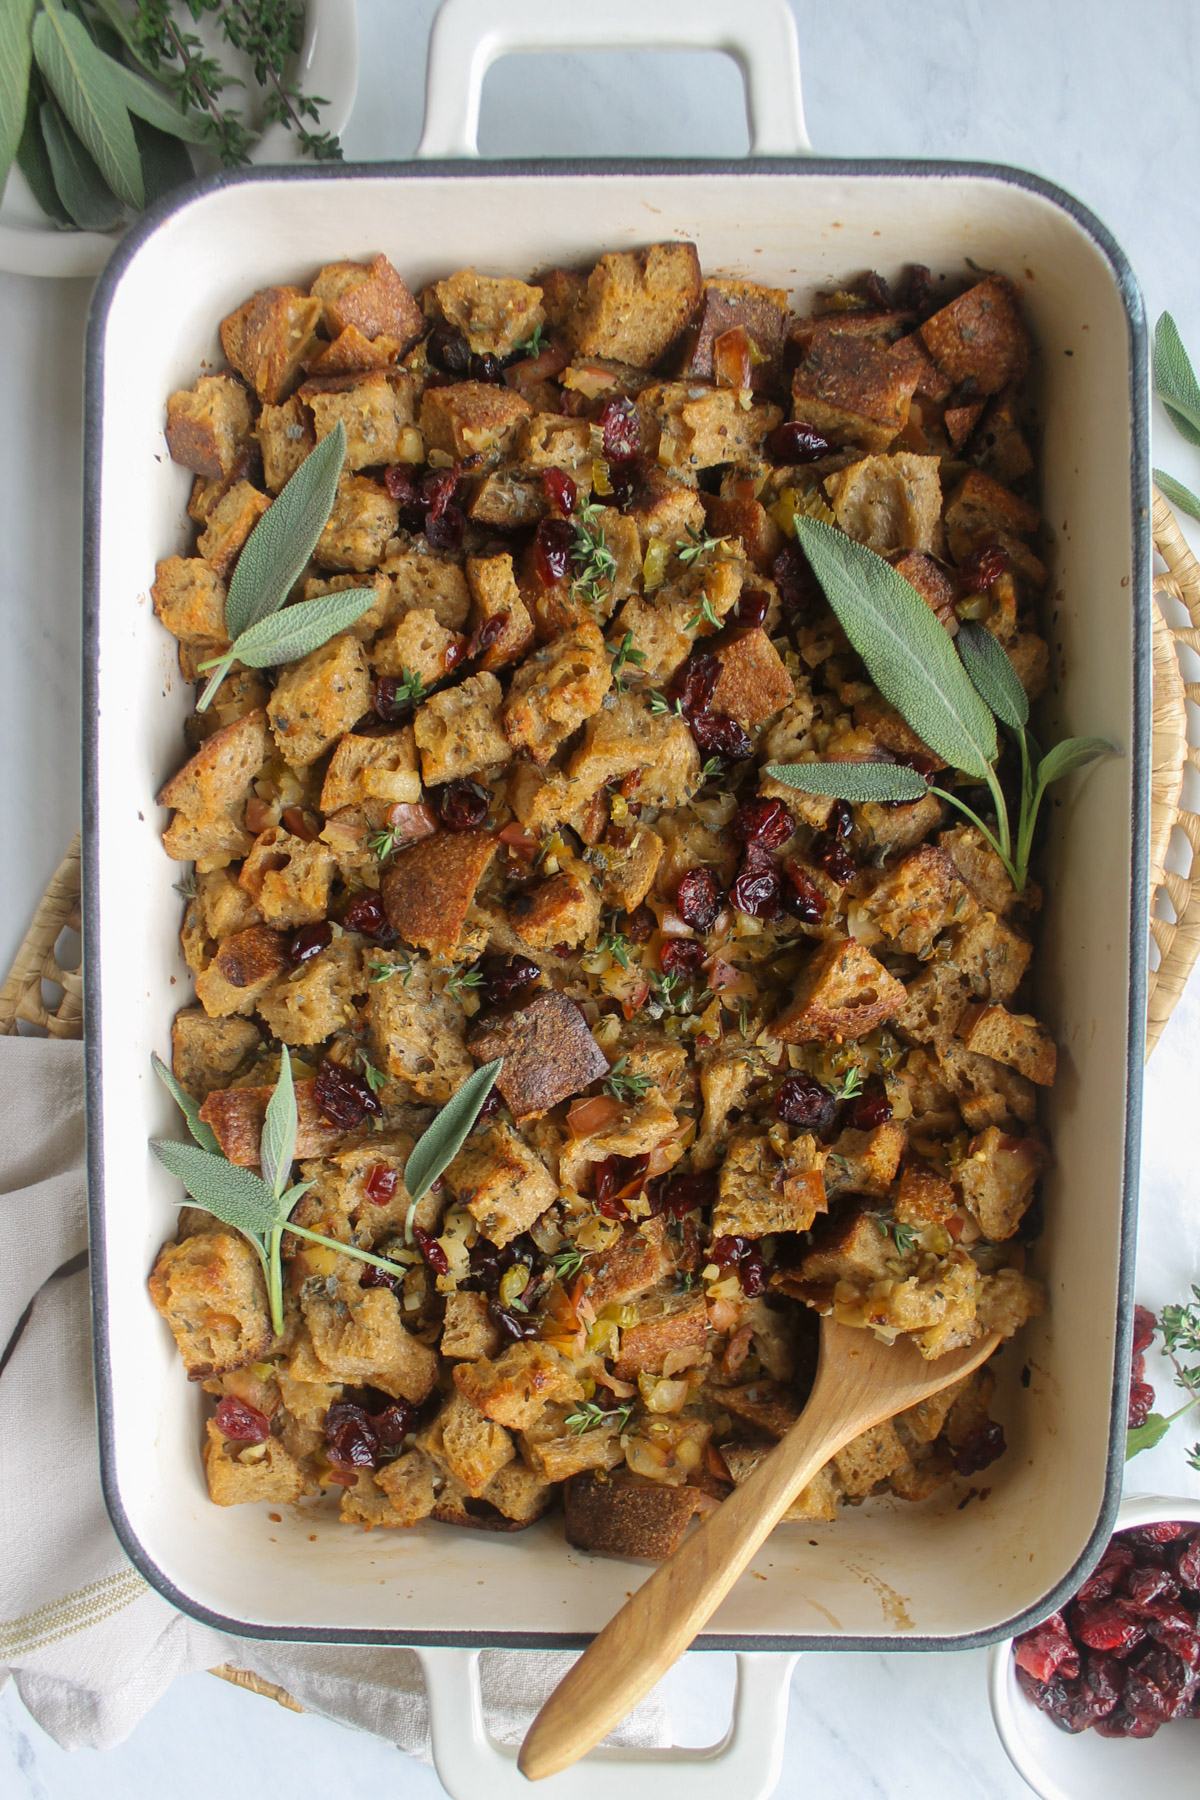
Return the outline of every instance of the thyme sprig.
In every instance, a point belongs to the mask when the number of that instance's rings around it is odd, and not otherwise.
[[[599,607],[606,597],[617,567],[615,555],[606,542],[603,528],[598,522],[601,507],[594,501],[582,502],[573,521],[575,536],[571,551],[574,574],[571,585],[571,595],[581,598],[589,607]]]
[[[634,1102],[642,1100],[653,1084],[650,1076],[628,1071],[628,1055],[623,1055],[611,1066],[608,1076],[604,1079],[603,1087],[612,1097],[621,1102]]]
[[[689,631],[696,630],[703,624],[707,624],[714,629],[719,629],[721,622],[710,599],[707,594],[702,594],[700,604],[695,612],[684,622],[684,628]]]
[[[1170,1303],[1162,1307],[1156,1328],[1161,1336],[1163,1348],[1175,1369],[1174,1383],[1187,1396],[1182,1405],[1168,1415],[1150,1411],[1142,1425],[1129,1429],[1126,1440],[1126,1460],[1160,1442],[1174,1421],[1200,1403],[1200,1286],[1192,1284],[1192,1301],[1182,1305]],[[1200,1472],[1200,1441],[1185,1453],[1188,1465]]]
[[[615,1424],[618,1434],[626,1429],[634,1411],[631,1404],[625,1404],[610,1410],[606,1410],[593,1401],[584,1401],[577,1410],[567,1415],[564,1422],[568,1430],[575,1435],[582,1435],[588,1431],[609,1423]]]
[[[638,668],[646,662],[646,652],[634,648],[632,631],[627,631],[619,645],[605,644],[612,658],[611,669],[613,680],[613,691],[619,695],[625,693],[629,687],[624,672],[628,664]]]
[[[687,536],[674,544],[675,553],[680,563],[686,566],[715,551],[727,542],[725,536],[709,536],[690,524],[686,529]]]

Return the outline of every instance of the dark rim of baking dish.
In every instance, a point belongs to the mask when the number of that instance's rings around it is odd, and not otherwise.
[[[1112,1533],[1121,1496],[1130,1365],[1147,978],[1148,808],[1151,723],[1149,586],[1151,566],[1148,337],[1142,296],[1130,262],[1105,226],[1076,197],[1037,176],[1005,165],[965,162],[780,157],[720,160],[644,158],[489,161],[472,159],[360,164],[326,163],[224,171],[179,190],[150,209],[122,240],[99,279],[90,306],[86,349],[83,589],[83,701],[84,705],[83,894],[89,1207],[92,1242],[101,1245],[104,1232],[98,878],[98,648],[100,483],[105,332],[109,308],[127,265],[171,215],[219,190],[248,183],[496,177],[517,180],[536,177],[755,176],[980,179],[1017,187],[1049,202],[1073,219],[1104,255],[1123,301],[1129,340],[1130,371],[1133,610],[1132,856],[1130,895],[1130,989],[1126,1052],[1126,1122],[1112,1401],[1104,1494],[1095,1527],[1073,1565],[1039,1603],[986,1630],[950,1636],[706,1633],[692,1647],[717,1651],[925,1651],[981,1648],[1003,1641],[1062,1606],[1093,1568]],[[179,1610],[216,1629],[253,1640],[389,1646],[542,1649],[583,1649],[593,1634],[546,1631],[420,1631],[258,1625],[216,1613],[178,1589],[144,1549],[125,1511],[117,1479],[108,1337],[109,1315],[104,1258],[91,1258],[94,1354],[102,1488],[111,1523],[129,1559],[150,1585]]]

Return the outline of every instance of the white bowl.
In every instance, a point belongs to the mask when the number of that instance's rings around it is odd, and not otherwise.
[[[1126,1800],[1139,1792],[1158,1800],[1195,1800],[1200,1788],[1200,1719],[1167,1723],[1152,1739],[1107,1739],[1090,1729],[1075,1735],[1065,1732],[1028,1700],[1018,1685],[1011,1639],[991,1649],[989,1673],[990,1702],[996,1729],[1008,1756],[1027,1784],[1045,1800]],[[1158,1496],[1126,1497],[1120,1508],[1116,1529],[1120,1531],[1170,1520],[1200,1523],[1200,1499]]]

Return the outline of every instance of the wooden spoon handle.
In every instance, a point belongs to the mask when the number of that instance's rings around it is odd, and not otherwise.
[[[836,1391],[822,1395],[819,1382],[801,1418],[747,1479],[650,1576],[595,1639],[545,1703],[526,1736],[519,1759],[521,1771],[535,1781],[573,1765],[623,1719],[692,1643],[785,1511],[818,1469],[862,1427],[852,1418],[847,1425]]]

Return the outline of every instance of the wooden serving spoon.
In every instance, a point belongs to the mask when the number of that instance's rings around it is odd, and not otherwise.
[[[548,1698],[525,1736],[517,1765],[530,1780],[539,1780],[573,1765],[619,1723],[689,1647],[795,1498],[830,1457],[853,1438],[945,1388],[982,1364],[1001,1340],[991,1332],[966,1348],[927,1362],[907,1337],[886,1346],[868,1330],[840,1326],[829,1314],[821,1319],[819,1369],[802,1416],[745,1481],[656,1569],[601,1632]]]

